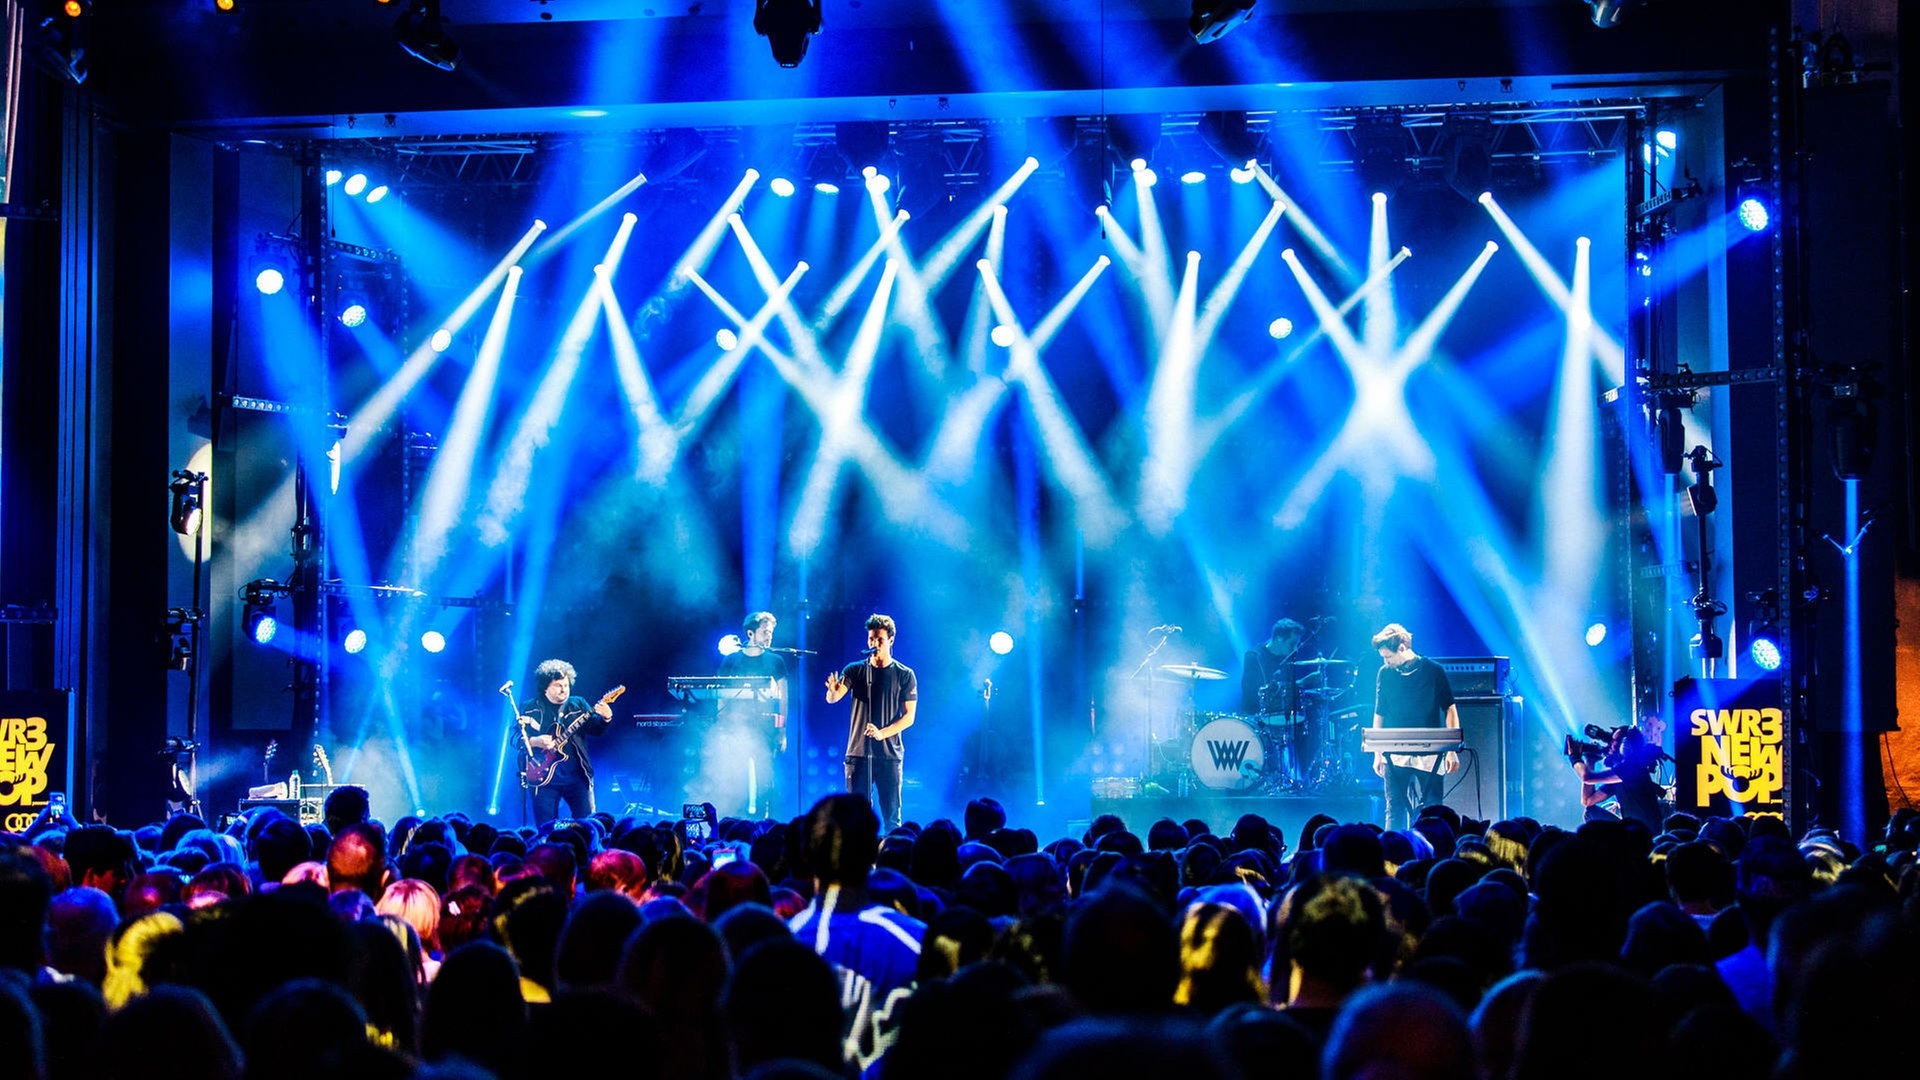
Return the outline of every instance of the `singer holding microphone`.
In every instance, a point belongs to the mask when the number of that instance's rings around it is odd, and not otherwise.
[[[893,619],[885,614],[873,614],[866,620],[867,640],[866,658],[827,676],[825,701],[831,705],[851,695],[850,724],[845,763],[848,792],[874,798],[884,832],[899,826],[902,821],[903,742],[900,735],[914,723],[917,706],[917,681],[913,670],[892,657],[897,628]]]

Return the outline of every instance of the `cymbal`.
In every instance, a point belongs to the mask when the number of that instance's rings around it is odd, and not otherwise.
[[[1309,660],[1293,661],[1293,666],[1304,667],[1323,667],[1338,666],[1353,667],[1357,666],[1356,661],[1321,657]]]
[[[1226,672],[1219,669],[1196,664],[1164,664],[1158,669],[1167,676],[1194,681],[1206,681],[1226,679]]]

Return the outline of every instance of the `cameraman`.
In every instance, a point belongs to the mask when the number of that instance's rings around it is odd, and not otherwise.
[[[1643,732],[1633,725],[1622,726],[1609,731],[1590,724],[1586,731],[1590,738],[1605,740],[1606,746],[1581,741],[1570,735],[1566,738],[1565,751],[1572,769],[1582,782],[1582,806],[1591,808],[1611,798],[1615,800],[1622,818],[1641,822],[1656,834],[1662,829],[1661,787],[1652,777],[1663,754],[1658,747],[1650,746]]]

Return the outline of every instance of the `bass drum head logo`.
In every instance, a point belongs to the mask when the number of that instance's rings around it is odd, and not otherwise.
[[[1190,755],[1191,764],[1199,783],[1208,788],[1218,790],[1240,790],[1256,785],[1265,771],[1265,748],[1259,732],[1254,726],[1239,718],[1220,718],[1205,724],[1195,736]]]

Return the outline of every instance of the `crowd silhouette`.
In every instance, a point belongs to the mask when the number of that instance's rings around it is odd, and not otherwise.
[[[722,820],[707,841],[689,844],[682,823],[599,816],[508,830],[460,815],[375,822],[360,788],[340,787],[313,826],[266,808],[215,829],[189,814],[128,832],[48,813],[0,846],[0,1035],[11,1075],[38,1078],[552,1077],[597,1072],[639,1077],[1278,1077],[1293,1080],[1568,1080],[1736,1075],[1798,1079],[1878,1066],[1920,1009],[1920,814],[1903,808],[1865,845],[1819,827],[1794,840],[1780,818],[1668,816],[1658,834],[1633,821],[1592,820],[1569,832],[1522,818],[1485,823],[1430,806],[1404,831],[1314,817],[1292,838],[1253,814],[1231,822],[1094,819],[1082,835],[1042,841],[990,798],[975,799],[962,817],[882,831],[866,798],[834,794],[791,822]]]

